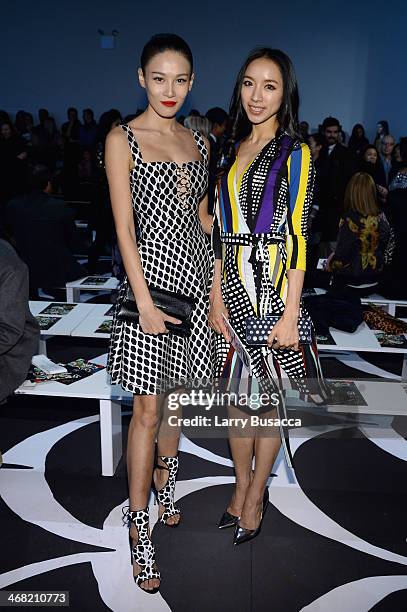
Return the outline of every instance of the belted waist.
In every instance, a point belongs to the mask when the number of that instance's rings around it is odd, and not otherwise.
[[[222,243],[237,245],[250,246],[252,247],[251,253],[248,261],[254,266],[257,266],[259,262],[267,261],[268,257],[268,251],[266,247],[272,244],[285,243],[286,238],[284,234],[270,233],[261,233],[257,234],[241,233],[234,233],[220,232],[220,239]]]
[[[285,242],[286,238],[284,234],[268,233],[248,234],[250,233],[240,233],[220,232],[220,239],[222,243],[231,244],[251,246],[258,247],[260,244],[267,245],[283,242]]]

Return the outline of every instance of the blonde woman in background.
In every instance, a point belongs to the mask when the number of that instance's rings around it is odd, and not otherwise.
[[[197,131],[208,139],[211,129],[211,123],[208,118],[200,116],[196,116],[192,115],[187,117],[184,121],[184,127],[185,127],[194,131]]]
[[[340,221],[336,248],[334,253],[329,257],[326,263],[326,270],[333,273],[333,283],[335,287],[347,287],[362,296],[373,292],[379,281],[384,265],[385,253],[390,233],[390,228],[386,217],[380,210],[378,203],[376,186],[372,177],[367,172],[359,172],[354,175],[349,182],[346,189],[344,203],[344,213]]]

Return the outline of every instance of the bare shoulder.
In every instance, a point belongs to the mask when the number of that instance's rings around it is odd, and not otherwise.
[[[117,126],[108,133],[105,144],[105,159],[107,166],[111,167],[113,166],[117,167],[123,164],[127,167],[131,156],[127,134],[125,132],[120,126]]]
[[[121,127],[117,126],[111,130],[110,131],[107,135],[106,140],[106,145],[117,147],[117,146],[121,146],[121,143],[125,143],[127,142],[127,138],[125,133]]]

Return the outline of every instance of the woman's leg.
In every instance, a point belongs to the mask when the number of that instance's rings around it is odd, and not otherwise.
[[[231,514],[240,517],[244,503],[247,490],[250,484],[252,476],[252,464],[255,438],[254,434],[254,430],[250,427],[243,429],[239,427],[229,427],[229,441],[235,472],[236,479],[235,488],[229,505],[226,510]],[[231,405],[228,409],[228,418],[234,418],[248,417],[241,411]]]
[[[248,529],[256,529],[260,524],[264,491],[281,445],[281,439],[278,430],[274,431],[259,427],[256,432],[255,444],[254,445],[255,463],[254,476],[247,490],[239,523],[241,527]],[[276,418],[276,410],[261,416],[261,418]]]
[[[141,510],[147,507],[150,494],[153,468],[155,443],[159,422],[159,412],[157,404],[157,396],[134,396],[133,405],[133,413],[128,431],[127,465],[129,489],[129,503],[131,511]],[[156,579],[151,579],[143,582],[141,586],[145,589],[151,589],[159,587],[160,581]],[[132,522],[130,532],[133,542],[133,546],[136,545],[138,536],[136,528]],[[134,562],[134,576],[140,572],[138,565]]]
[[[168,400],[168,395],[164,396],[161,401],[160,412],[160,423],[157,440],[157,464],[166,467],[165,462],[159,457],[176,457],[178,452],[180,433],[180,427],[176,425],[169,425],[169,417],[180,417],[181,411],[179,404],[174,410],[175,399],[174,401],[174,393],[172,393],[172,409],[169,411]],[[164,469],[154,469],[154,483],[157,490],[162,489],[167,483],[169,476],[168,470]],[[175,514],[168,518],[166,522],[169,525],[177,524],[180,519],[180,514]],[[164,509],[160,503],[159,512],[159,516],[163,513]]]

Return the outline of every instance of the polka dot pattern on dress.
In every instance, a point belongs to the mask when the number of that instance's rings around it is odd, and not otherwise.
[[[137,232],[138,249],[145,278],[149,285],[196,298],[197,303],[192,315],[192,331],[190,337],[186,338],[171,334],[155,335],[145,334],[138,325],[117,320],[117,311],[125,293],[128,281],[127,275],[120,286],[114,314],[109,349],[107,370],[111,377],[112,384],[121,384],[123,388],[135,394],[155,395],[161,392],[163,381],[185,379],[207,379],[212,375],[211,358],[212,333],[208,325],[209,293],[213,262],[213,255],[199,220],[198,207],[207,189],[208,153],[202,136],[194,130],[193,135],[202,159],[180,164],[173,162],[144,162],[138,144],[129,125],[121,125],[126,133],[135,167],[130,172],[130,185]]]

